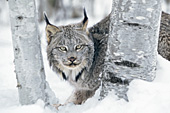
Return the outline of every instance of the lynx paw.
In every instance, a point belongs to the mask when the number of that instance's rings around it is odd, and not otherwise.
[[[64,106],[64,104],[53,104],[54,107],[58,110],[58,109],[60,106]]]

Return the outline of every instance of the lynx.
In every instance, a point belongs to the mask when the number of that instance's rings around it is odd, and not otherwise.
[[[170,15],[168,13],[162,12],[161,23],[159,36],[158,45],[158,53],[164,58],[170,61]]]
[[[93,62],[94,54],[94,44],[93,40],[90,36],[87,29],[88,19],[87,14],[86,16],[86,12],[84,9],[84,18],[82,22],[76,24],[72,24],[64,26],[56,26],[51,24],[48,19],[46,15],[44,15],[46,23],[46,35],[48,44],[47,49],[47,55],[49,62],[49,64],[52,68],[62,79],[66,80],[72,85],[75,87],[75,90],[66,103],[68,103],[72,102],[75,104],[80,104],[84,102],[90,97],[94,95],[95,91],[98,86],[97,84],[92,83],[92,75],[90,74],[90,70]]]

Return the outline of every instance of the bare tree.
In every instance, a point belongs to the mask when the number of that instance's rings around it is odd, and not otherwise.
[[[42,99],[47,104],[52,104],[57,103],[57,99],[56,99],[54,94],[50,89],[45,79],[45,74],[44,69],[41,52],[40,42],[40,38],[38,32],[38,27],[36,14],[35,1],[33,0],[9,0],[9,5],[10,17],[12,34],[13,46],[14,54],[15,58],[14,62],[17,81],[17,85],[19,93],[19,100],[22,105],[32,104],[36,102],[38,99]]]
[[[112,11],[110,15],[100,22],[89,29],[89,30],[92,35],[94,39],[96,51],[95,55],[95,64],[93,73],[96,77],[97,75],[102,74],[101,78],[103,82],[101,96],[103,97],[107,94],[109,90],[115,89],[118,96],[127,100],[126,91],[128,90],[126,86],[128,85],[130,81],[136,78],[141,79],[148,81],[152,81],[155,77],[157,51],[157,46],[159,30],[160,26],[161,8],[161,4],[160,0],[148,0],[150,1],[142,0],[135,0],[131,1],[127,0],[113,0]]]
[[[170,0],[163,0],[163,7],[164,5],[163,9],[165,12],[170,13]]]
[[[40,23],[42,21],[43,21],[44,18],[43,13],[44,11],[47,12],[48,16],[51,17],[55,17],[55,18],[57,21],[67,18],[67,12],[65,11],[66,7],[63,3],[63,0],[36,0],[36,2],[38,6],[39,14],[38,12],[39,18]]]
[[[95,16],[94,11],[95,0],[68,0],[70,1],[66,0],[36,0],[37,6],[38,6],[39,14],[38,13],[39,17],[39,20],[40,22],[43,21],[43,12],[45,11],[48,15],[48,17],[54,17],[56,21],[59,21],[64,19],[77,18],[81,17],[82,15],[83,8],[85,7],[88,12],[88,15]],[[107,12],[105,11],[99,13],[102,15],[104,15],[103,13]]]

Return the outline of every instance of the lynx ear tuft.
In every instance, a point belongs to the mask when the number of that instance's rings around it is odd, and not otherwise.
[[[44,14],[44,18],[45,20],[47,25],[46,26],[46,30],[45,28],[46,32],[46,34],[48,45],[51,41],[51,38],[58,32],[60,32],[60,29],[57,27],[51,24],[48,19],[45,13]]]
[[[44,13],[44,18],[46,22],[47,26],[49,23],[51,25],[47,17],[45,11]]]
[[[84,18],[82,24],[83,22],[83,30],[86,30],[88,22],[88,19],[85,8],[84,9]]]

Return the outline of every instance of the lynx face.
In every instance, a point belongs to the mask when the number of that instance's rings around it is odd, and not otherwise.
[[[49,23],[48,19],[46,18],[47,25],[46,28],[46,33],[48,44],[47,49],[48,59],[51,67],[52,66],[54,70],[62,74],[60,75],[65,79],[70,79],[74,81],[77,81],[79,76],[84,76],[86,71],[87,72],[90,68],[93,60],[94,48],[93,41],[90,39],[86,30],[88,19],[86,15],[85,13],[85,17],[84,19],[81,23],[70,25],[57,27]]]

